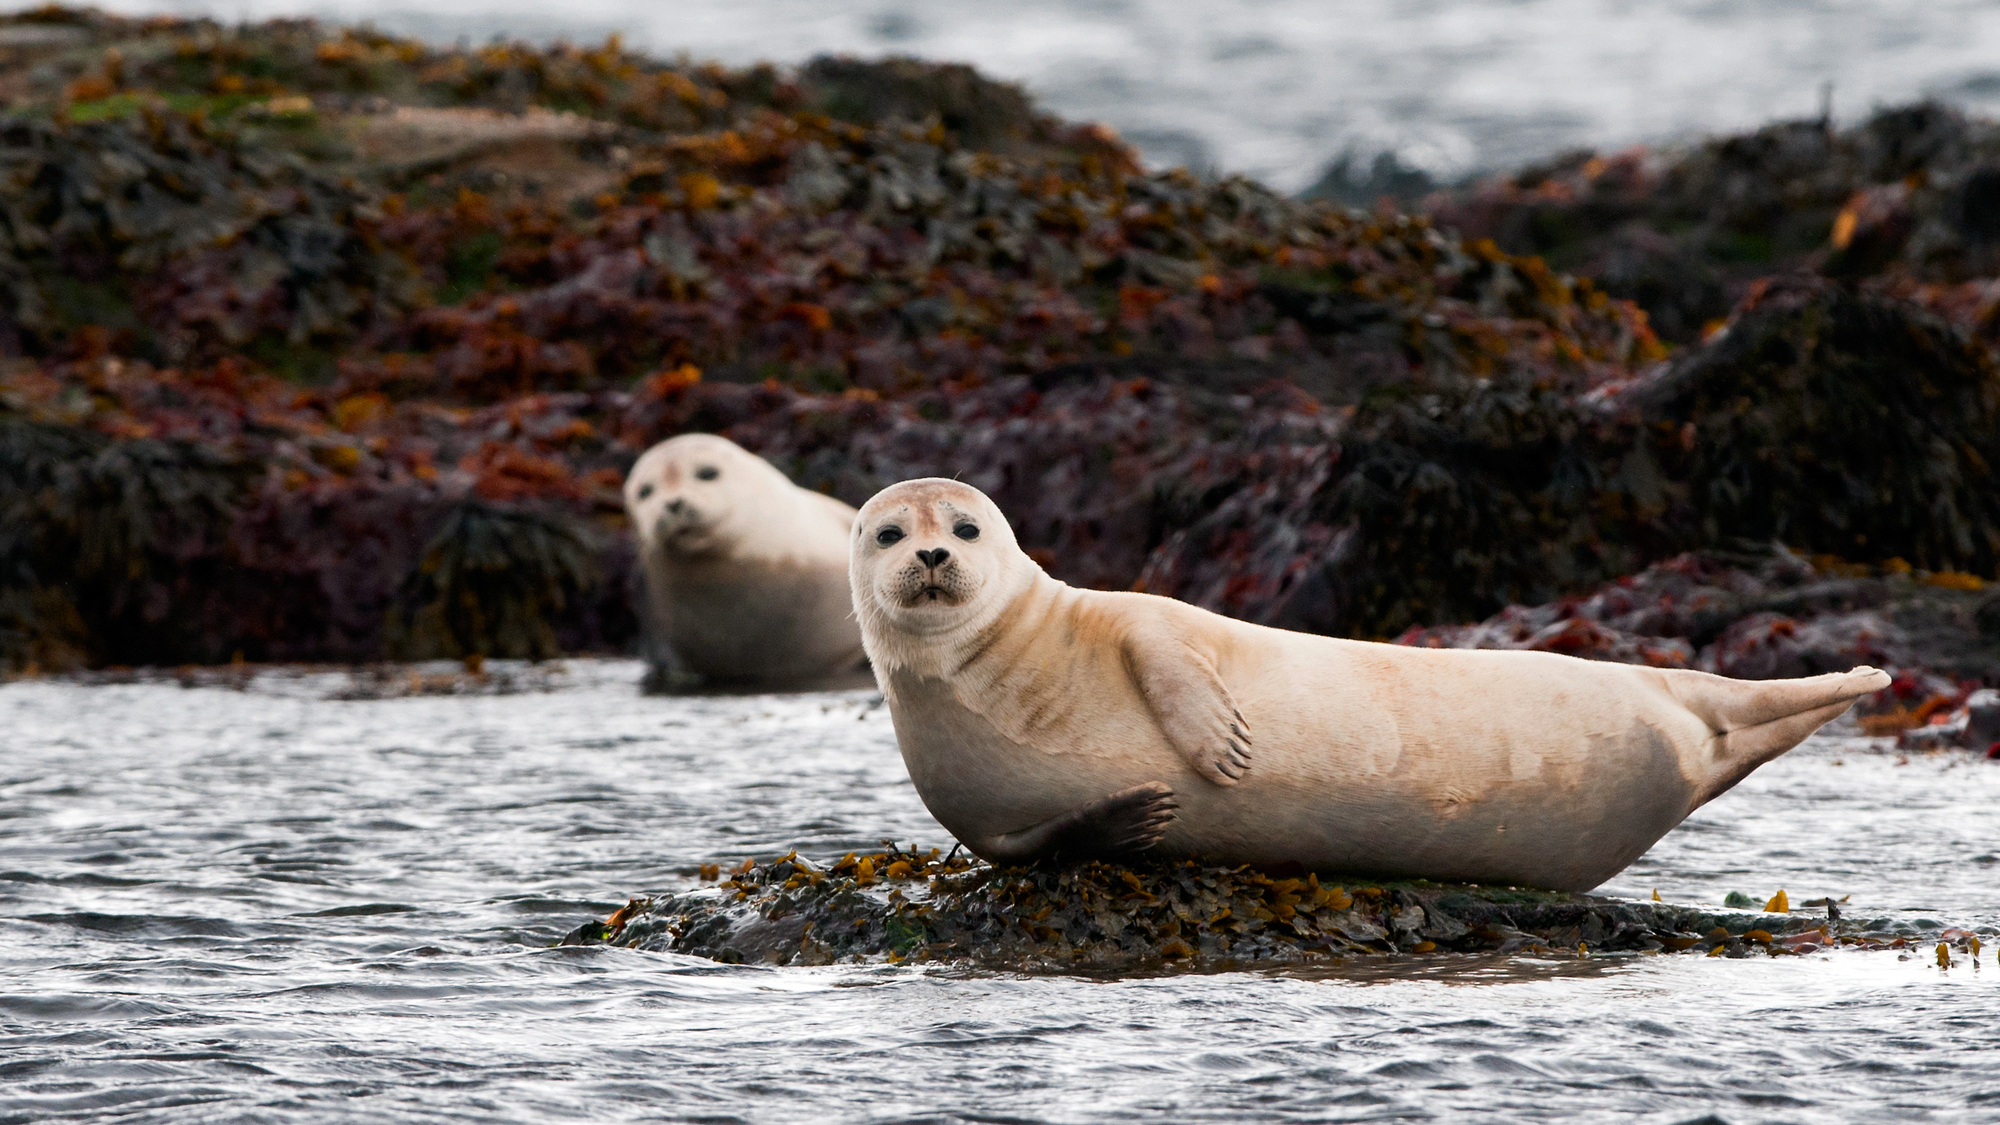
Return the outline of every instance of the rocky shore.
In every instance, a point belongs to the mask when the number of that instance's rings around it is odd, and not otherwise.
[[[47,8],[0,19],[0,664],[13,672],[142,664],[504,656],[631,650],[630,549],[615,488],[639,450],[691,428],[721,432],[850,503],[906,475],[958,475],[997,498],[1035,558],[1070,583],[1154,591],[1270,625],[1417,643],[1522,643],[1517,633],[1588,620],[1610,639],[1541,641],[1605,659],[1677,660],[1757,675],[1863,650],[1963,697],[1995,680],[1994,579],[2000,575],[2000,379],[1979,187],[2000,158],[1995,126],[1930,106],[1887,112],[1848,132],[1800,122],[1678,153],[1580,157],[1430,201],[1428,216],[1293,200],[1248,181],[1142,169],[1114,135],[1041,115],[1020,91],[957,66],[824,59],[793,71],[662,62],[607,44],[444,48],[310,22],[221,25]],[[1843,593],[1744,595],[1695,626],[1617,621],[1593,590],[1654,586],[1686,557],[1746,557],[1783,546]],[[1649,285],[1671,266],[1700,274],[1692,289]]]
[[[1929,956],[1977,955],[1979,938],[1939,924],[1844,917],[1837,901],[1791,904],[1781,891],[1757,910],[1711,908],[1512,888],[1358,880],[1180,863],[1135,866],[1094,862],[1059,871],[999,869],[953,856],[899,849],[818,864],[794,854],[701,875],[716,886],[631,902],[607,920],[585,923],[562,940],[561,945],[604,945],[689,954],[726,962],[810,965],[857,961],[967,964],[984,969],[1033,972],[1214,971],[1336,963],[1350,958],[1475,953],[1578,957],[1669,952],[1735,957],[1799,955],[1836,947],[1918,949]]]

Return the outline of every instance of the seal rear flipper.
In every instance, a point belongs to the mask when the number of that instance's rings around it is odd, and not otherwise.
[[[1852,701],[1889,685],[1890,677],[1878,669],[1862,665],[1844,673],[1832,673],[1806,678],[1771,681],[1738,680],[1696,672],[1662,671],[1668,690],[1681,704],[1720,734],[1729,734]]]
[[[1179,810],[1169,786],[1156,781],[1125,789],[1021,830],[964,841],[971,850],[994,864],[1024,864],[1053,859],[1076,860],[1103,858],[1144,850],[1158,843]]]
[[[1169,629],[1155,626],[1128,634],[1123,647],[1124,658],[1142,697],[1174,750],[1207,779],[1221,786],[1234,786],[1251,767],[1249,727],[1210,659]]]
[[[1829,721],[1842,715],[1856,699],[1889,685],[1889,675],[1865,665],[1846,672],[1782,681],[1735,680],[1698,673],[1665,674],[1668,688],[1677,700],[1712,730],[1710,776],[1697,783],[1696,808],[1733,787],[1757,767],[1793,749]]]

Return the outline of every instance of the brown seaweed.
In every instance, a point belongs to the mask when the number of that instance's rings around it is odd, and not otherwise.
[[[1589,281],[1422,218],[1288,199],[1248,180],[1143,170],[1109,132],[1047,118],[1015,89],[948,65],[827,59],[793,71],[648,60],[613,43],[452,49],[294,20],[237,27],[45,10],[6,19],[40,29],[4,57],[0,253],[0,410],[17,422],[230,466],[224,532],[177,547],[172,601],[192,624],[136,640],[97,634],[140,626],[64,608],[61,554],[44,552],[7,598],[7,661],[376,659],[388,652],[491,653],[622,647],[634,634],[616,486],[646,444],[696,428],[721,432],[852,503],[907,475],[958,474],[996,496],[1033,556],[1071,583],[1166,593],[1251,621],[1378,638],[1556,600],[1686,551],[1779,537],[1803,552],[1991,577],[2000,561],[1996,380],[1981,298],[1948,271],[1728,283],[1735,311],[1670,357],[1639,310]],[[1984,125],[1918,113],[1834,142],[1786,128],[1718,143],[1702,180],[1940,168],[1983,152]],[[1523,172],[1492,212],[1583,197],[1641,210],[1673,181],[1637,159]],[[469,503],[514,541],[479,550],[517,575],[465,564]],[[169,595],[136,587],[86,599],[88,606],[152,604]],[[1722,225],[1774,221],[1766,198]],[[69,533],[54,525],[11,534],[53,544]]]
[[[1795,955],[1839,945],[1905,947],[1940,936],[1884,919],[1843,919],[1830,902],[1789,914],[1782,890],[1760,914],[1517,888],[1346,878],[1181,862],[1131,865],[1097,861],[1063,869],[1000,869],[955,857],[898,848],[824,863],[791,853],[763,863],[747,860],[727,873],[703,869],[719,886],[634,899],[605,922],[585,922],[559,944],[610,945],[702,956],[729,963],[812,964],[853,961],[957,964],[996,970],[1043,972],[1221,971],[1261,967],[1326,965],[1357,957],[1410,957],[1464,952],[1579,957],[1682,951],[1721,956]],[[1966,950],[1970,933],[1950,930],[1945,936]]]

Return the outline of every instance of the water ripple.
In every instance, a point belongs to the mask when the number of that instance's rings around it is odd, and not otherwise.
[[[792,848],[829,856],[889,839],[945,843],[906,781],[885,714],[864,694],[683,700],[640,698],[637,664],[573,662],[564,691],[524,696],[338,701],[344,674],[263,671],[242,692],[161,684],[14,683],[0,688],[0,729],[9,732],[0,804],[0,1122],[429,1121],[1081,1122],[1145,1116],[1183,1121],[1570,1120],[1989,1121],[1996,1108],[1985,1061],[1999,1044],[1992,963],[1940,971],[1927,956],[1833,951],[1786,960],[1665,957],[1589,962],[1458,955],[1282,972],[1126,979],[1042,978],[882,966],[772,969],[607,948],[548,948],[568,928],[645,890],[688,885],[699,865]],[[1850,899],[1845,911],[1885,925],[1936,917],[1996,930],[1991,842],[2000,834],[2000,767],[1953,757],[1901,759],[1828,739],[1773,765],[1703,811],[1612,884],[1617,893],[1716,903],[1728,892]]]

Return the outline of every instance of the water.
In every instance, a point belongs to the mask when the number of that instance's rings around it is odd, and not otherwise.
[[[644,890],[689,886],[700,863],[799,849],[826,858],[892,838],[929,845],[948,841],[907,785],[887,715],[866,693],[697,699],[641,698],[637,663],[574,661],[547,678],[555,690],[502,696],[343,700],[348,674],[262,671],[241,684],[18,682],[0,687],[0,1121],[936,1121],[1602,1119],[1678,1122],[1713,1112],[1726,1122],[1989,1121],[2000,1115],[1994,955],[1941,972],[1926,949],[1734,960],[1678,956],[1538,961],[1445,956],[1350,964],[1334,971],[1092,980],[869,966],[778,970],[608,948],[548,949],[562,932]],[[1854,739],[1825,738],[1766,768],[1673,833],[1608,890],[1714,904],[1729,891],[1849,896],[1848,916],[1958,922],[1995,934],[2000,766],[1953,754],[1904,760]]]
[[[1878,106],[1932,95],[1986,113],[2000,112],[2000,2],[1977,0],[1214,0],[689,0],[670,4],[572,0],[554,10],[530,0],[435,0],[418,8],[388,0],[109,0],[110,9],[132,12],[209,12],[229,19],[310,13],[442,40],[506,34],[595,40],[617,29],[635,46],[733,62],[797,62],[820,53],[902,54],[973,62],[991,74],[1022,82],[1048,107],[1068,117],[1109,122],[1138,144],[1151,162],[1247,173],[1288,192],[1305,188],[1338,155],[1388,153],[1442,178],[1507,167],[1580,146],[1616,148],[1817,115],[1828,83],[1835,117],[1851,122]]]

